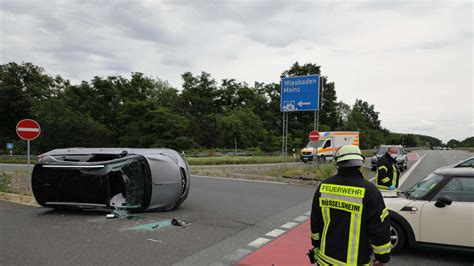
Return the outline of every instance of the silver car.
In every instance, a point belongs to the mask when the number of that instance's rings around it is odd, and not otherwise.
[[[66,149],[57,149],[40,155],[32,173],[32,187],[33,193],[38,203],[43,206],[57,208],[63,208],[122,209],[143,211],[148,210],[172,210],[178,208],[188,196],[190,185],[189,169],[186,160],[176,151],[169,149],[142,149],[120,148],[68,148]]]

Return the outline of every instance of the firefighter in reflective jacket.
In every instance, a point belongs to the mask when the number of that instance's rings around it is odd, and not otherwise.
[[[316,262],[320,265],[350,265],[369,264],[372,252],[375,256],[374,265],[384,265],[389,262],[391,249],[390,234],[390,224],[387,210],[380,192],[373,184],[365,180],[359,169],[363,164],[364,159],[358,147],[351,145],[341,146],[335,157],[338,169],[337,175],[328,178],[321,182],[314,196],[311,214],[311,236],[313,248],[309,253],[312,263]]]
[[[375,176],[376,184],[377,188],[382,189],[395,190],[393,189],[398,188],[398,181],[400,173],[396,162],[397,148],[392,146],[393,147],[389,147],[388,151],[379,159],[377,163],[377,167]]]

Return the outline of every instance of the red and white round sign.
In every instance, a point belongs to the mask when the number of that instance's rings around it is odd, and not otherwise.
[[[16,127],[16,131],[19,137],[25,140],[33,140],[37,138],[40,135],[41,131],[40,125],[34,120],[30,119],[23,119],[18,123]]]
[[[320,136],[319,132],[315,130],[311,131],[309,134],[309,138],[311,141],[315,141],[319,140]]]

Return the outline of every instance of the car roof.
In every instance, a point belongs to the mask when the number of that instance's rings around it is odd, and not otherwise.
[[[474,168],[468,168],[470,167],[462,168],[457,168],[450,166],[448,167],[446,167],[440,168],[434,171],[435,174],[446,176],[454,176],[473,177],[474,179]]]
[[[141,148],[66,148],[64,149],[58,149],[52,150],[43,154],[44,155],[74,155],[97,154],[120,154],[125,151],[129,154],[147,155],[152,154],[156,154],[173,151],[165,148],[152,148],[144,149],[146,148],[139,149]]]

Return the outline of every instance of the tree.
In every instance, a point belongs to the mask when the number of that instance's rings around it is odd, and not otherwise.
[[[238,147],[243,149],[248,148],[257,147],[260,141],[265,138],[266,133],[260,118],[249,109],[244,107],[239,107],[237,108],[217,116],[217,124],[216,122],[218,134],[217,143],[220,147],[233,148],[236,141]]]
[[[215,80],[207,72],[202,72],[200,76],[194,77],[190,72],[186,72],[182,76],[184,82],[180,100],[180,105],[186,116],[191,122],[191,131],[193,132],[194,140],[201,146],[209,147],[214,147],[216,142],[216,129],[215,118],[217,114],[221,112],[222,108],[219,104],[218,92]]]
[[[73,147],[103,147],[114,146],[111,138],[112,132],[99,122],[95,120],[86,113],[79,112],[68,106],[66,102],[59,98],[53,98],[48,101],[42,102],[34,106],[33,111],[34,115],[37,119],[42,128],[42,135],[35,141],[34,150],[38,152],[45,152],[51,149]]]
[[[153,101],[149,100],[140,101],[129,101],[125,103],[121,111],[118,115],[118,120],[121,126],[119,141],[121,146],[132,147],[141,147],[145,148],[154,147],[165,147],[178,150],[191,149],[196,146],[190,135],[188,120],[183,116],[172,111],[166,107],[157,106]]]
[[[458,147],[460,146],[460,142],[458,140],[452,139],[447,142],[447,146],[453,148]]]
[[[0,139],[7,140],[16,138],[15,129],[16,124],[22,119],[27,118],[35,118],[31,112],[32,107],[36,104],[48,100],[52,97],[57,94],[55,81],[60,82],[64,82],[60,79],[55,79],[45,74],[43,69],[30,63],[23,63],[20,65],[16,63],[0,64]]]

